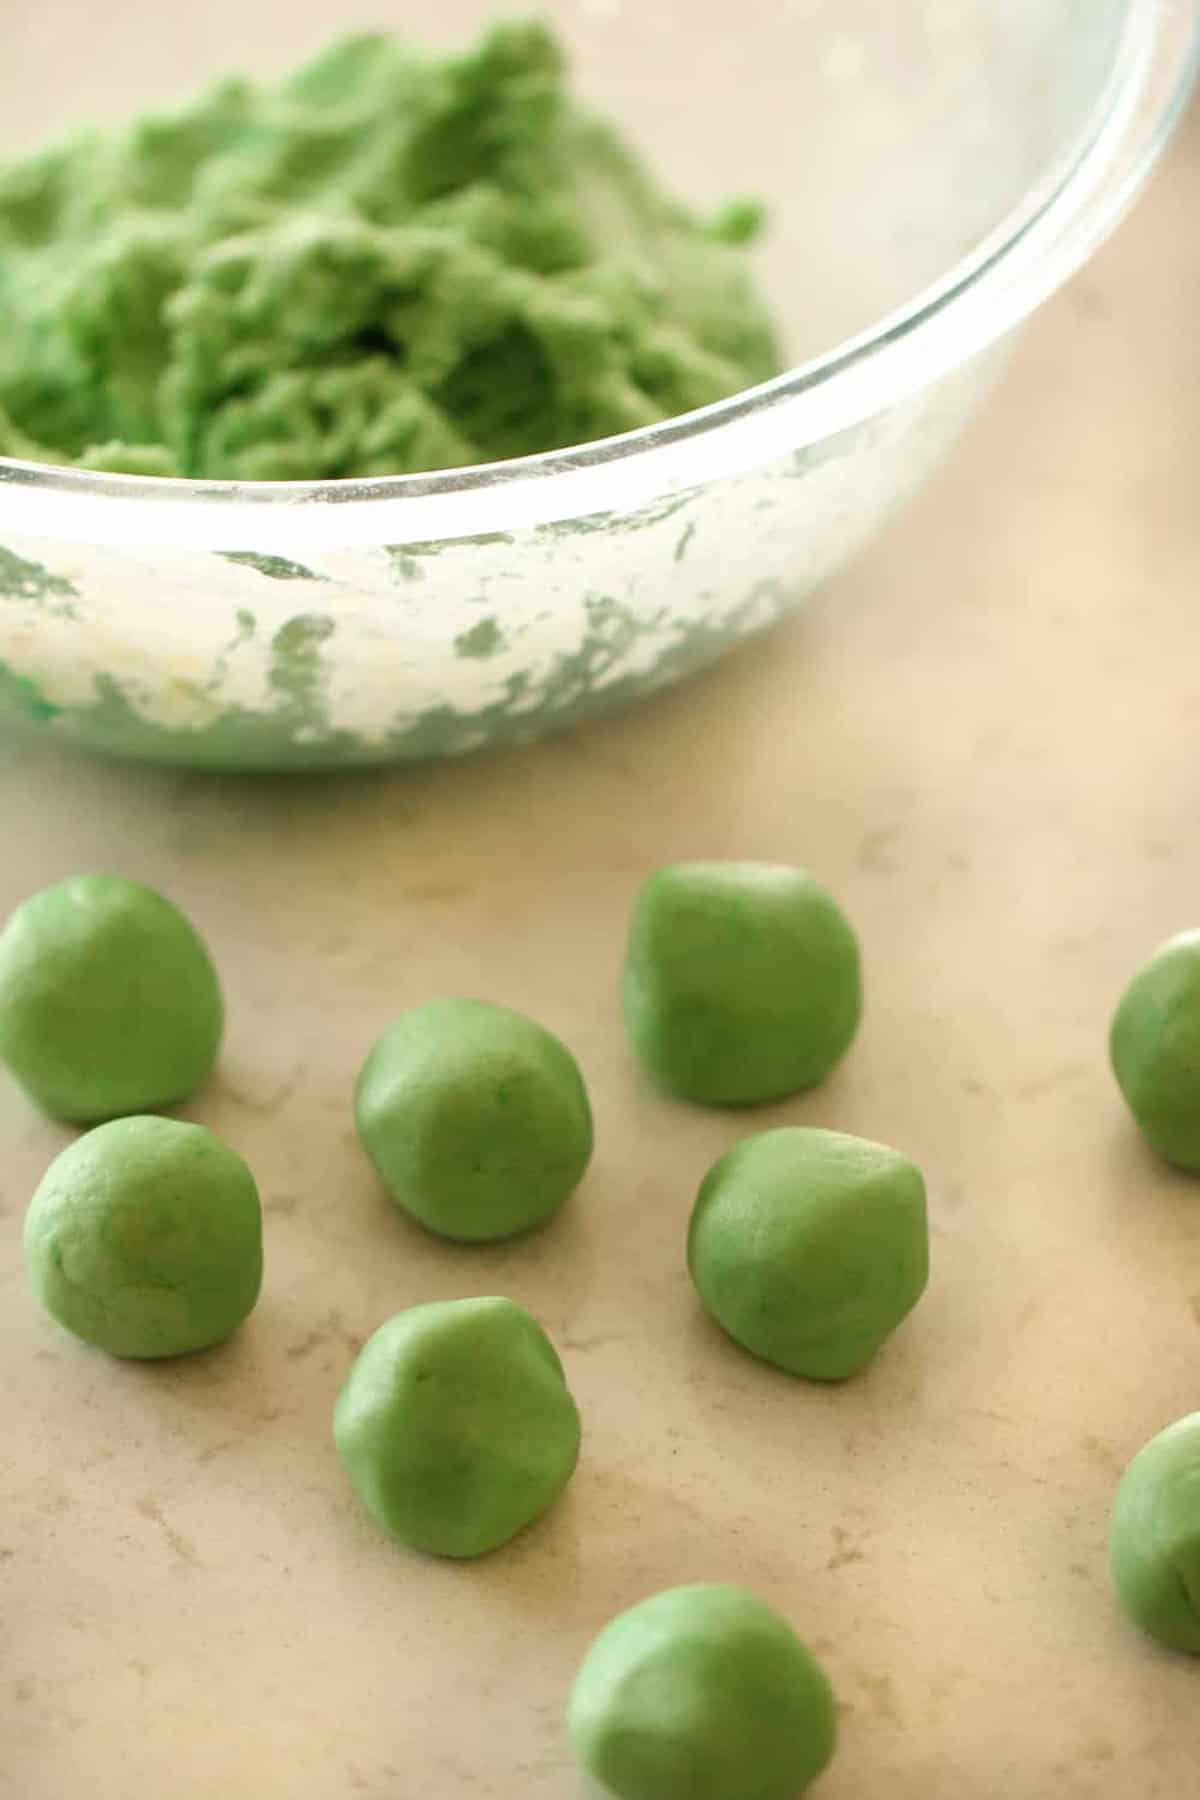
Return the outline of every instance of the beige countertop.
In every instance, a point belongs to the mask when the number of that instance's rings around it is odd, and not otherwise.
[[[235,1141],[260,1175],[268,1219],[268,1275],[260,1309],[229,1347],[181,1366],[120,1366],[71,1342],[33,1308],[20,1262],[20,1213],[61,1135],[0,1085],[0,1367],[6,1442],[0,1465],[0,1794],[18,1800],[468,1800],[573,1800],[561,1710],[584,1645],[610,1614],[660,1586],[703,1577],[741,1580],[782,1606],[826,1660],[843,1705],[843,1743],[822,1800],[1184,1800],[1200,1791],[1195,1666],[1146,1645],[1114,1615],[1104,1568],[1105,1518],[1121,1466],[1147,1436],[1200,1402],[1200,1187],[1157,1166],[1126,1124],[1105,1064],[1107,1018],[1125,978],[1157,940],[1200,916],[1197,777],[1200,391],[1200,117],[1119,239],[1033,326],[1000,393],[924,497],[800,619],[703,680],[632,714],[538,747],[454,766],[336,781],[229,780],[89,764],[41,743],[2,745],[0,907],[77,868],[105,866],[166,887],[206,930],[227,981],[231,1027],[219,1082],[189,1111]],[[630,895],[650,865],[688,855],[792,858],[820,872],[860,926],[870,999],[861,1040],[832,1084],[805,1100],[742,1120],[678,1108],[653,1094],[627,1058],[613,996]],[[356,1506],[329,1447],[330,1408],[356,1343],[389,1313],[422,1297],[506,1291],[535,1309],[558,1341],[586,1423],[584,1458],[568,1498],[509,1549],[473,1566],[426,1563],[384,1540]],[[863,1380],[822,1391],[755,1366],[702,1320],[682,1267],[684,1224],[701,1171],[740,1131],[783,1120],[820,1122],[895,1142],[927,1169],[935,1269],[927,1300]],[[600,1136],[593,1172],[560,1221],[527,1243],[469,1252],[438,1246],[390,1213],[355,1145],[347,1100],[358,1060],[393,1011],[443,990],[480,993],[531,1010],[573,1043],[593,1088]]]

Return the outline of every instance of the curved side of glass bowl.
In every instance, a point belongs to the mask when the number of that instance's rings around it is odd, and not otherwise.
[[[103,751],[191,764],[245,768],[316,767],[444,754],[535,735],[663,686],[802,600],[925,477],[979,397],[1006,333],[1084,261],[1131,202],[1178,118],[1194,78],[1200,34],[1200,0],[1131,0],[1121,54],[1084,140],[1007,225],[936,288],[856,342],[767,386],[649,432],[519,463],[392,481],[241,489],[99,476],[0,461],[0,710]]]
[[[0,551],[0,711],[93,750],[161,762],[241,769],[323,768],[441,756],[528,738],[630,702],[685,675],[801,603],[925,478],[976,406],[996,367],[995,351],[915,398],[810,450],[795,451],[752,472],[671,495],[629,514],[600,514],[523,530],[286,556],[233,546],[222,552],[75,545],[10,533]]]

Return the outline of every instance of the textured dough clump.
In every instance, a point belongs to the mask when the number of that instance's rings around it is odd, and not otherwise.
[[[927,1284],[929,1260],[925,1186],[920,1171],[907,1158],[884,1146],[844,1134],[808,1128],[782,1128],[745,1139],[716,1162],[702,1184],[692,1216],[688,1245],[688,1266],[703,1304],[732,1338],[754,1354],[788,1372],[818,1380],[842,1380],[860,1371],[917,1303]]]
[[[615,1618],[596,1639],[577,1677],[567,1719],[575,1751],[588,1772],[619,1800],[792,1800],[820,1774],[832,1756],[836,1740],[835,1701],[826,1675],[786,1621],[751,1594],[729,1585],[694,1585],[664,1591]]]
[[[275,90],[232,79],[182,111],[140,119],[121,132],[87,132],[0,171],[0,454],[131,473],[245,480],[362,477],[438,469],[545,451],[641,427],[722,398],[779,371],[773,331],[738,245],[754,227],[751,211],[733,206],[709,224],[663,193],[613,127],[568,96],[562,51],[541,25],[493,27],[468,54],[441,58],[382,35],[348,38]]]
[[[1110,1526],[1109,1547],[1112,1576],[1123,1610],[1142,1630],[1171,1648],[1200,1655],[1200,1412],[1180,1419],[1148,1442],[1131,1461],[1120,1483]]]
[[[764,1103],[812,1087],[826,1077],[848,1048],[858,1027],[862,1004],[860,958],[854,931],[832,898],[804,870],[784,865],[733,862],[677,864],[660,869],[645,882],[635,905],[625,965],[625,1016],[634,1050],[665,1088],[683,1098],[704,1104],[745,1105]]]
[[[165,1108],[186,1098],[206,1080],[215,1061],[223,1030],[223,1006],[217,975],[202,939],[178,909],[160,894],[117,877],[92,875],[73,878],[32,896],[14,911],[0,937],[0,1057],[38,1106],[52,1116],[74,1124],[92,1124],[119,1116]]]
[[[335,1446],[353,1485],[368,1510],[385,1529],[412,1548],[444,1557],[472,1558],[498,1548],[544,1512],[560,1494],[574,1472],[580,1444],[580,1419],[554,1348],[535,1318],[510,1299],[491,1297],[420,1305],[394,1316],[372,1336],[357,1359],[337,1401],[334,1422]]]
[[[1200,930],[1178,934],[1161,946],[1131,981],[1122,998],[1110,1029],[1110,1055],[1118,1083],[1140,1130],[1155,1150],[1167,1160],[1189,1171],[1200,1171]]]
[[[247,1165],[231,1147],[203,1127],[151,1117],[132,1117],[100,1126],[64,1151],[51,1166],[31,1203],[25,1226],[25,1251],[32,1284],[44,1308],[73,1334],[116,1356],[145,1359],[168,1357],[206,1348],[228,1338],[256,1303],[262,1279],[262,1226],[258,1191]]]
[[[589,1100],[577,1064],[563,1043],[530,1018],[504,1007],[449,997],[402,1014],[376,1044],[362,1071],[355,1096],[359,1136],[394,1201],[432,1231],[459,1241],[487,1241],[515,1235],[543,1222],[561,1206],[580,1181],[592,1154],[593,1130]]]

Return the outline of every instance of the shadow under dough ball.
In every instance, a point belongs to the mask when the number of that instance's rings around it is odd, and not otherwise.
[[[489,1241],[525,1232],[554,1214],[578,1185],[592,1156],[593,1130],[590,1104],[578,1066],[564,1044],[534,1021],[509,1009],[469,999],[447,997],[401,1015],[374,1047],[358,1081],[355,1110],[359,1137],[393,1200],[430,1230],[460,1241]]]
[[[703,1104],[738,1106],[765,1103],[812,1087],[826,1078],[852,1043],[863,1009],[860,958],[855,933],[832,897],[805,871],[790,866],[758,863],[683,863],[664,867],[647,879],[636,900],[625,959],[624,1004],[627,1027],[634,1051],[663,1087],[681,1098]]]
[[[588,1772],[619,1800],[793,1800],[826,1768],[837,1741],[834,1697],[825,1673],[785,1620],[753,1595],[733,1585],[687,1585],[660,1593],[615,1618],[596,1638],[578,1675],[568,1708],[568,1727],[575,1753]]]
[[[260,1290],[263,1264],[261,1211],[256,1183],[240,1155],[204,1127],[153,1117],[130,1117],[94,1129],[63,1151],[48,1170],[27,1212],[24,1237],[27,1264],[34,1291],[45,1309],[73,1334],[118,1357],[145,1359],[169,1357],[206,1348],[229,1337],[253,1308]]]
[[[223,1006],[217,976],[204,943],[183,914],[161,894],[114,876],[87,874],[43,890],[17,907],[0,936],[0,1058],[43,1112],[79,1126],[169,1106],[191,1095],[208,1077],[216,1058],[223,1030]]]
[[[781,1128],[743,1139],[713,1165],[701,1186],[692,1215],[688,1243],[688,1267],[702,1303],[726,1332],[747,1350],[787,1372],[817,1380],[844,1380],[861,1370],[918,1302],[928,1281],[929,1257],[925,1185],[918,1167],[894,1150],[850,1135],[808,1128]]]
[[[1148,1142],[1162,1157],[1185,1170],[1200,1171],[1200,931],[1188,931],[1175,936],[1160,947],[1130,982],[1115,1013],[1110,1034],[1110,1058],[1119,1086],[1135,1120]]]
[[[382,1527],[411,1548],[443,1557],[474,1558],[500,1547],[549,1508],[574,1474],[580,1443],[580,1418],[554,1347],[537,1321],[518,1304],[501,1296],[417,1305],[393,1317],[370,1338],[352,1368],[335,1406],[334,1435],[338,1455],[360,1499]]]
[[[1118,1598],[1127,1616],[1146,1633],[1173,1649],[1200,1654],[1200,1412],[1180,1419],[1149,1441],[1130,1461],[1119,1486],[1109,1530],[1110,1567]]]

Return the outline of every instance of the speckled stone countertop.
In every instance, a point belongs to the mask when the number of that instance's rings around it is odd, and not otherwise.
[[[235,1140],[262,1178],[269,1268],[260,1310],[224,1350],[178,1367],[119,1366],[70,1342],[33,1309],[19,1259],[21,1209],[61,1137],[0,1084],[0,1369],[6,1444],[0,1472],[0,1794],[19,1800],[241,1800],[574,1800],[561,1710],[583,1646],[609,1614],[660,1586],[700,1577],[742,1580],[783,1606],[826,1660],[844,1707],[842,1747],[822,1800],[1183,1800],[1197,1791],[1196,1667],[1145,1645],[1115,1617],[1104,1574],[1104,1522],[1120,1467],[1147,1435],[1200,1402],[1200,1187],[1155,1165],[1126,1124],[1104,1061],[1108,1014],[1131,968],[1200,910],[1197,454],[1200,119],[1115,244],[1032,327],[1003,390],[923,499],[801,619],[698,683],[625,717],[513,755],[397,775],[313,782],[223,780],[93,765],[29,740],[2,745],[0,907],[78,867],[110,867],[168,888],[206,930],[227,981],[231,1026],[219,1083],[190,1110]],[[653,1095],[625,1055],[614,985],[631,892],[649,865],[688,855],[795,858],[827,879],[862,929],[870,999],[860,1043],[827,1089],[764,1116],[844,1127],[896,1143],[922,1161],[931,1185],[935,1270],[928,1298],[867,1377],[839,1391],[810,1388],[750,1363],[701,1319],[682,1268],[684,1223],[702,1169],[749,1121],[684,1110]],[[587,1424],[583,1462],[566,1502],[506,1551],[472,1567],[423,1562],[381,1538],[354,1502],[329,1445],[330,1406],[357,1343],[392,1310],[421,1298],[500,1290],[533,1307],[558,1341]],[[531,1010],[572,1042],[594,1089],[600,1145],[592,1173],[560,1221],[529,1242],[487,1251],[441,1248],[389,1212],[352,1137],[348,1096],[359,1057],[394,1010],[442,990],[484,994]]]

